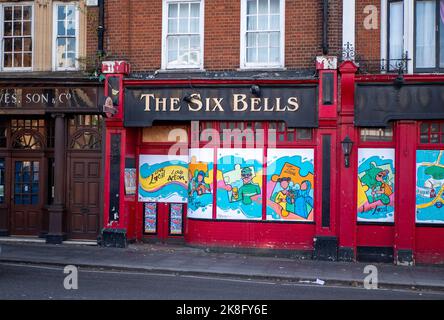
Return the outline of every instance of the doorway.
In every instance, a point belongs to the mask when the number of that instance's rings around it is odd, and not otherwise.
[[[143,233],[146,239],[150,239],[165,242],[183,242],[183,238],[185,227],[185,220],[186,204],[182,203],[145,202],[143,205]]]

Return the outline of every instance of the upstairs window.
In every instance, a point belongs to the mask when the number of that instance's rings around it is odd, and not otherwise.
[[[3,20],[1,31],[2,41],[2,66],[4,71],[13,70],[32,70],[33,50],[32,26],[33,18],[33,7],[29,4],[4,4],[6,5],[0,6]]]
[[[388,58],[390,61],[389,66],[393,69],[397,64],[395,60],[402,59],[404,51],[404,43],[403,39],[404,35],[404,15],[403,11],[404,3],[403,1],[389,1],[388,4]]]
[[[279,68],[284,66],[284,0],[242,0],[241,39],[241,67],[246,68],[271,68],[275,67]]]
[[[203,66],[203,1],[198,1],[164,0],[163,33],[163,46],[164,50],[162,63],[163,69],[188,68],[201,69]]]
[[[54,67],[55,70],[73,70],[77,69],[78,63],[77,61],[78,57],[78,28],[79,30],[78,21],[78,10],[76,4],[64,3],[56,3],[54,6],[54,33],[54,51],[53,55]]]
[[[436,71],[442,71],[444,68],[444,0],[415,0],[415,69],[419,71],[431,72]]]

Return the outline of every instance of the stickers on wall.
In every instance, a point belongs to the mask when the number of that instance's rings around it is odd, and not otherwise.
[[[195,149],[193,148],[189,150],[189,159],[188,172],[189,176],[188,193],[188,217],[193,218],[212,219],[213,205],[213,189],[214,191],[213,180],[214,149]]]
[[[244,149],[236,148],[223,148],[218,150],[217,157],[217,219],[256,220],[262,219],[262,185],[263,163],[263,149],[257,148],[258,149],[248,148]]]
[[[440,224],[444,223],[444,201],[443,194],[444,190],[443,186],[444,182],[444,150],[416,150],[416,223],[427,223]]]
[[[183,231],[183,206],[185,206],[181,203],[174,203],[170,204],[170,227],[169,225],[170,230],[169,231],[171,235],[182,235]]]
[[[150,202],[152,203],[144,203],[144,233],[151,234],[155,234],[157,231],[157,203],[156,203]]]
[[[395,177],[395,150],[392,148],[360,148],[358,151],[358,180],[357,195],[358,199],[357,208],[357,221],[366,222],[394,222],[394,209],[395,189],[394,185]]]
[[[140,155],[139,160],[139,180],[138,197],[140,202],[169,202],[186,203],[188,198],[188,156],[168,155]]]
[[[290,221],[313,221],[314,195],[314,149],[268,149],[267,158],[267,220]]]

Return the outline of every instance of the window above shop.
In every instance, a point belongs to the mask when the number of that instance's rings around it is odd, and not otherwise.
[[[163,15],[163,37],[162,69],[202,69],[203,67],[204,13],[204,0],[189,1],[177,0],[164,0]]]
[[[1,31],[0,35],[2,42],[2,57],[1,61],[3,71],[21,71],[32,70],[33,64],[33,7],[32,3],[15,3],[13,4],[4,4],[0,5],[1,13],[0,11]]]
[[[284,28],[285,24],[284,19],[284,12],[285,1],[281,0],[242,0],[241,5],[241,68],[280,68],[284,67]]]
[[[390,125],[384,128],[360,128],[360,141],[363,142],[392,142],[393,140],[393,127],[391,123]]]
[[[54,5],[53,20],[54,18],[53,27],[53,69],[59,71],[74,70],[78,69],[79,47],[79,14],[78,5],[71,3],[55,3]]]
[[[424,122],[420,124],[420,143],[423,144],[440,144],[444,143],[444,122],[442,121],[435,121],[433,122]]]

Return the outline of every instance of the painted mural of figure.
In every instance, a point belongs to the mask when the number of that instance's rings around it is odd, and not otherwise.
[[[314,202],[313,204],[313,199],[310,195],[311,187],[311,182],[307,180],[306,180],[301,183],[300,188],[297,193],[295,200],[295,213],[300,216],[307,218],[311,212],[311,208],[313,208]]]
[[[282,189],[278,192],[277,193],[274,201],[280,205],[282,209],[280,214],[284,217],[287,217],[289,215],[289,211],[287,209],[288,203],[292,204],[293,202],[294,204],[294,193],[289,187],[291,180],[291,178],[287,177],[282,177],[284,178],[279,178],[277,181]]]
[[[246,167],[241,169],[241,177],[243,184],[239,189],[238,192],[239,199],[244,203],[242,204],[248,205],[252,203],[252,201],[251,197],[252,197],[261,193],[260,186],[252,181],[253,177],[252,171],[250,167]]]
[[[204,194],[206,193],[210,193],[211,191],[209,184],[205,183],[204,178],[205,178],[205,174],[203,171],[199,171],[197,175],[192,179],[192,183],[190,183],[190,195],[192,195],[195,193],[199,196]]]
[[[373,201],[370,202],[375,202],[379,200],[385,205],[390,204],[390,197],[393,193],[392,187],[386,182],[387,180],[389,171],[376,167],[374,163],[372,163],[370,169],[366,170],[365,175],[361,178],[361,182],[370,188]]]

